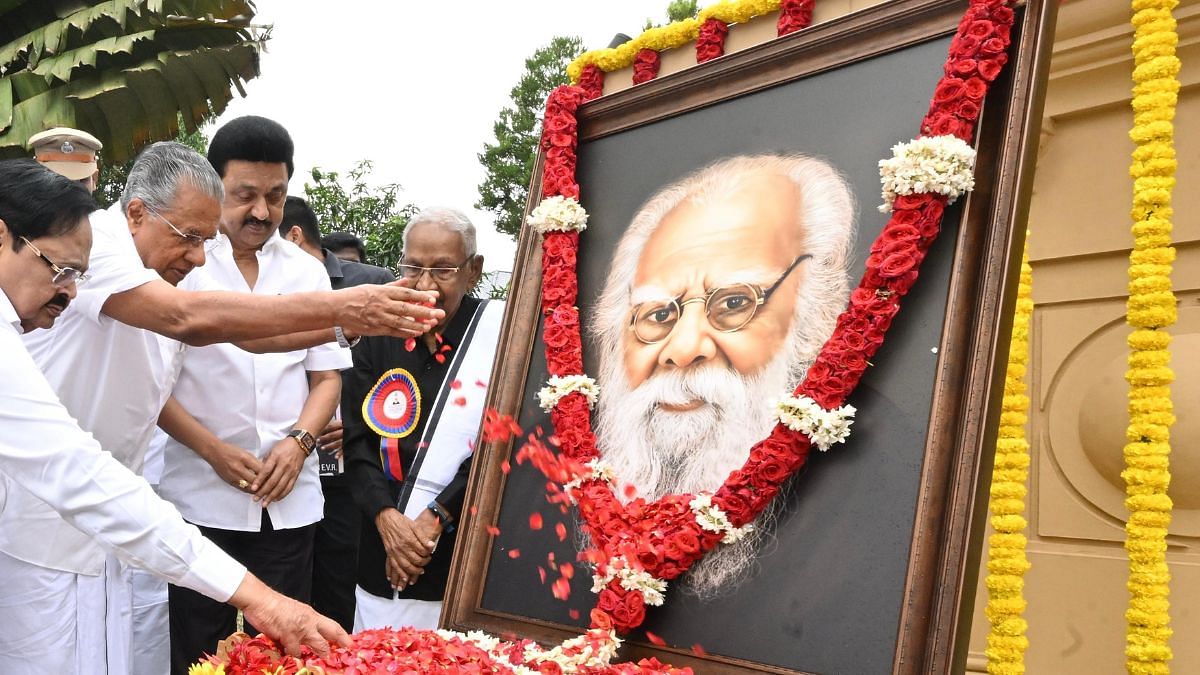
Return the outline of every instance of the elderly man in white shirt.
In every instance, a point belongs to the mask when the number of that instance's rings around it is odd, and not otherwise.
[[[301,604],[273,592],[181,519],[177,511],[154,494],[147,484],[122,465],[77,426],[27,352],[19,336],[36,328],[50,328],[71,303],[88,267],[92,233],[86,215],[95,206],[83,188],[29,160],[0,161],[0,354],[0,464],[6,480],[0,490],[0,509],[7,510],[14,488],[29,492],[118,557],[220,601],[229,601],[265,632],[281,640],[293,654],[303,642],[322,652],[328,648],[327,639],[349,642],[340,627]],[[77,575],[63,575],[0,551],[0,621],[5,642],[0,648],[0,672],[96,673],[97,664],[81,657],[75,639]]]
[[[314,436],[328,424],[340,397],[340,369],[350,366],[349,351],[328,345],[277,354],[251,354],[227,344],[187,349],[173,394],[160,419],[160,425],[172,438],[166,443],[160,494],[177,505],[184,517],[269,584],[296,599],[307,600],[310,594],[313,536],[323,512]],[[209,161],[221,176],[225,191],[220,232],[206,267],[193,273],[183,284],[190,288],[217,288],[268,297],[297,290],[330,289],[329,277],[320,263],[277,235],[292,169],[292,141],[283,126],[265,118],[251,116],[234,119],[216,132],[209,146]],[[229,608],[184,588],[170,587],[172,673],[185,673],[188,664],[234,628],[236,617]]]
[[[226,316],[223,332],[230,340],[305,329],[330,321],[309,322],[320,299],[305,294],[266,298],[241,294],[185,292],[174,285],[206,261],[205,248],[215,236],[224,192],[220,179],[204,157],[179,143],[157,143],[147,148],[135,162],[121,203],[91,216],[93,231],[92,278],[51,331],[36,331],[25,336],[25,344],[71,414],[119,461],[138,472],[154,426],[175,378],[171,357],[182,345],[151,330],[201,344],[211,340],[191,329],[172,325],[167,317],[181,308],[193,323],[213,323]],[[137,650],[130,650],[131,603],[129,573],[89,540],[28,491],[11,486],[7,506],[0,515],[0,551],[42,568],[42,576],[24,577],[0,592],[0,603],[8,592],[38,599],[49,613],[52,593],[38,592],[37,579],[73,576],[77,587],[77,646],[95,672],[154,674],[168,671],[166,586],[161,586],[161,620],[136,637]],[[284,338],[314,343],[335,338],[333,329]],[[245,312],[255,307],[275,313],[270,325]],[[0,616],[0,651],[11,645]],[[268,349],[270,339],[243,343]],[[416,310],[424,309],[407,303],[394,303]]]

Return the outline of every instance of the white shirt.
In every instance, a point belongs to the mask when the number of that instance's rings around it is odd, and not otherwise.
[[[161,278],[156,272],[145,267],[135,247],[125,216],[116,204],[108,210],[92,213],[93,243],[88,281],[51,330],[36,330],[23,336],[26,348],[68,411],[112,456],[136,473],[141,471],[144,453],[155,428],[157,417],[171,389],[157,334],[121,323],[100,313],[107,298]],[[15,558],[48,568],[90,575],[100,574],[105,553],[92,539],[69,525],[49,506],[18,486],[10,484],[8,506],[0,517],[0,550]]]
[[[182,368],[173,393],[177,401],[206,428],[223,441],[243,449],[261,459],[295,427],[309,391],[306,371],[340,370],[351,366],[351,353],[332,342],[306,350],[275,354],[253,354],[227,344],[185,349]],[[189,522],[225,530],[260,531],[263,508],[248,494],[225,482],[205,460],[178,441],[168,438],[164,451],[165,463],[159,486],[160,495],[176,504]],[[331,290],[330,282],[323,264],[280,236],[272,236],[257,254],[259,269],[255,287],[250,289],[233,258],[231,245],[225,236],[220,234],[205,266],[192,272],[180,287],[240,291],[262,295]],[[306,459],[291,493],[267,508],[275,529],[290,529],[315,523],[323,517],[323,499],[320,486],[316,452]]]
[[[223,602],[230,598],[244,578],[247,570],[186,523],[172,506],[157,497],[146,483],[106,453],[92,437],[77,426],[27,352],[20,338],[20,320],[6,295],[0,291],[0,408],[0,471],[63,515],[73,526],[97,538],[105,548],[128,563],[152,571],[175,584],[184,586]],[[0,511],[6,510],[7,493],[0,488]]]

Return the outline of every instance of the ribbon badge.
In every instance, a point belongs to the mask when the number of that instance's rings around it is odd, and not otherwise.
[[[403,477],[399,440],[411,434],[415,429],[420,416],[421,397],[415,378],[408,370],[395,368],[384,373],[364,399],[362,410],[363,422],[381,437],[380,450],[381,461],[385,471],[393,480],[400,481]]]

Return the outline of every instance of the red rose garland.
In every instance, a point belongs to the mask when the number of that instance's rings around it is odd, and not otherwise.
[[[696,42],[696,62],[701,63],[722,56],[724,52],[725,40],[729,30],[728,25],[722,20],[715,18],[709,18],[701,25]]]
[[[782,0],[780,8],[780,14],[777,24],[777,35],[782,36],[805,28],[812,23],[814,0]]]
[[[752,447],[747,462],[732,473],[707,504],[695,495],[668,495],[650,503],[640,498],[623,504],[604,475],[584,474],[569,488],[595,549],[584,556],[595,564],[600,585],[597,606],[592,613],[592,625],[627,631],[643,623],[647,602],[661,603],[665,581],[679,577],[716,545],[756,518],[778,493],[783,482],[805,463],[811,444],[809,437],[778,423],[766,438]],[[937,193],[898,195],[891,204],[892,216],[871,248],[864,275],[830,337],[796,390],[796,396],[808,396],[827,411],[841,406],[860,379],[899,310],[900,301],[917,279],[920,265],[937,234],[947,198]],[[921,136],[952,135],[970,143],[984,94],[1004,64],[1015,12],[1001,0],[972,0],[959,26],[928,112],[920,124]],[[583,375],[576,269],[578,232],[546,232],[543,241],[543,314],[548,372],[554,377]],[[549,97],[542,145],[547,157],[542,195],[578,198],[580,188],[575,182],[575,111],[588,94],[580,87],[559,87]],[[564,459],[580,466],[598,458],[588,398],[574,391],[560,398],[550,411],[557,443]],[[697,42],[698,62],[720,56],[727,27],[718,20],[707,21]],[[784,14],[801,21],[810,2],[785,3]],[[707,508],[715,515],[706,528],[697,514]]]
[[[638,51],[634,59],[632,80],[634,84],[639,84],[653,79],[657,77],[660,67],[661,62],[659,52],[653,49],[643,48]]]
[[[578,85],[584,92],[586,101],[602,96],[605,73],[595,64],[588,64],[582,71]]]

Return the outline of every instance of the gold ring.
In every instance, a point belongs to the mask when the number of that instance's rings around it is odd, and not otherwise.
[[[249,482],[248,481],[244,479],[240,479],[237,484],[237,487],[241,489],[245,489],[249,486]]]

